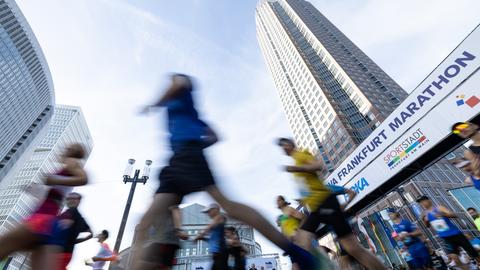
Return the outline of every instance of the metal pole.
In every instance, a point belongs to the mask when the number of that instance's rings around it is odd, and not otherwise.
[[[122,219],[117,237],[114,248],[114,252],[118,254],[123,236],[130,209],[137,182],[139,180],[140,170],[135,170],[135,173],[133,179],[129,179],[123,180],[126,182],[124,183],[130,182],[132,183],[130,191],[124,211]]]

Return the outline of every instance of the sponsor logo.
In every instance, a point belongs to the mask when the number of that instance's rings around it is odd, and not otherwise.
[[[359,193],[365,189],[365,187],[369,186],[369,184],[367,180],[363,177],[361,179],[354,184],[351,188],[353,190],[358,194]]]
[[[428,138],[424,135],[421,129],[418,129],[413,132],[403,141],[396,147],[390,150],[386,156],[384,157],[384,161],[388,166],[391,169],[395,168],[405,160],[407,159],[423,146],[429,142]]]
[[[459,95],[455,97],[457,98],[457,99],[456,103],[458,107],[459,106],[467,105],[472,108],[480,104],[480,98],[476,96],[472,96],[466,99],[465,100],[465,95]]]

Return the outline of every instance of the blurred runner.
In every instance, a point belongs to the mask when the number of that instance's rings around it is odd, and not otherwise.
[[[206,213],[211,219],[212,221],[200,234],[196,236],[194,240],[197,241],[205,238],[206,235],[209,235],[208,240],[209,252],[212,253],[212,258],[213,264],[211,270],[223,270],[228,269],[228,253],[226,248],[225,237],[225,224],[227,220],[225,216],[220,212],[220,208],[217,204],[213,203],[201,212]]]
[[[148,112],[151,108],[166,107],[168,115],[167,119],[170,136],[170,142],[173,153],[168,166],[164,167],[159,175],[160,181],[160,186],[157,191],[152,204],[143,217],[137,229],[138,240],[137,244],[140,248],[145,240],[147,230],[151,225],[155,217],[165,218],[169,213],[169,207],[180,204],[184,196],[194,192],[207,191],[222,207],[231,217],[255,228],[268,239],[288,253],[296,261],[301,265],[301,269],[315,269],[315,258],[306,251],[292,243],[279,232],[264,218],[256,211],[248,206],[231,201],[217,187],[203,152],[205,148],[217,142],[217,136],[209,126],[199,118],[198,113],[195,108],[192,93],[194,89],[192,81],[189,76],[181,74],[173,74],[168,88],[155,104],[146,107],[143,112]],[[141,249],[137,248],[138,253],[134,255],[134,263],[141,257]],[[135,265],[133,269],[142,270]]]
[[[294,237],[300,226],[300,224],[305,218],[305,216],[294,208],[290,206],[291,203],[285,200],[284,196],[279,195],[277,198],[277,207],[282,211],[282,215],[280,217],[279,223],[283,234],[287,236],[290,240],[294,241]]]
[[[461,157],[463,158],[459,158],[455,159],[452,163],[455,167],[460,169],[464,171],[467,175],[466,179],[463,181],[467,184],[473,185],[476,189],[480,191],[480,158],[466,159],[468,158]]]
[[[287,202],[284,196],[279,195],[277,198],[277,207],[282,211],[282,215],[278,216],[278,224],[283,234],[288,237],[291,241],[295,242],[295,235],[300,227],[301,222],[305,219],[305,215],[301,213],[292,207],[290,206],[290,202]],[[297,264],[292,262],[292,269],[295,270],[299,269]]]
[[[94,270],[103,270],[106,263],[107,262],[112,262],[117,260],[117,257],[105,241],[107,240],[109,236],[109,232],[107,230],[103,230],[100,234],[95,237],[97,238],[100,245],[100,249],[97,254],[96,256],[91,258],[91,262],[89,261],[85,263],[87,266],[91,266]]]
[[[310,245],[315,238],[315,233],[318,227],[321,223],[330,225],[331,229],[335,232],[340,243],[347,252],[358,260],[361,264],[369,269],[386,269],[379,259],[361,246],[354,235],[345,215],[336,197],[317,175],[318,171],[322,170],[322,164],[313,157],[309,152],[298,150],[292,140],[285,138],[279,138],[278,144],[286,154],[294,159],[295,165],[286,167],[287,172],[293,173],[300,187],[300,191],[304,205],[306,205],[310,213],[305,222],[301,227],[297,234],[299,242],[303,248],[309,249]]]
[[[432,263],[428,249],[424,243],[419,237],[423,234],[418,227],[414,224],[407,220],[400,217],[399,213],[392,209],[389,209],[388,212],[390,218],[393,223],[393,228],[395,233],[397,233],[399,240],[404,243],[412,259],[411,264],[415,267],[412,269],[418,269],[429,270],[433,269],[432,267]]]
[[[421,204],[425,211],[423,219],[426,225],[433,228],[442,239],[447,243],[448,247],[447,251],[448,255],[455,264],[463,269],[468,269],[468,267],[461,262],[459,258],[460,252],[460,248],[462,248],[474,259],[478,262],[480,262],[480,258],[478,253],[470,243],[466,237],[450,219],[458,217],[456,215],[446,208],[442,206],[435,207],[430,199],[427,196],[423,195],[417,199],[417,203]]]
[[[93,237],[92,231],[87,223],[79,212],[78,207],[81,201],[82,196],[75,192],[70,192],[66,198],[66,205],[69,208],[59,215],[55,223],[52,238],[50,242],[51,245],[55,245],[60,247],[62,251],[59,255],[60,269],[62,270],[66,270],[67,266],[70,262],[73,254],[74,246],[79,243],[89,240]],[[86,237],[78,238],[78,237],[80,233],[88,233]]]
[[[452,133],[453,133],[459,136],[464,139],[468,139],[472,141],[472,143],[469,147],[469,150],[465,151],[477,155],[480,155],[480,127],[477,125],[473,123],[467,122],[457,122],[459,123],[455,123],[452,127]],[[470,159],[471,155],[466,153],[466,157]]]
[[[63,165],[59,172],[55,174],[48,175],[45,180],[44,184],[50,187],[45,199],[33,214],[12,230],[0,237],[0,260],[4,259],[9,255],[17,251],[32,251],[31,260],[32,269],[57,269],[59,265],[55,265],[58,261],[52,258],[53,253],[62,252],[60,250],[48,245],[52,231],[54,222],[59,212],[65,196],[73,187],[85,185],[88,181],[87,176],[81,165],[80,160],[84,158],[86,153],[82,145],[78,144],[72,144],[68,146],[59,160]]]
[[[231,226],[230,226],[225,229],[225,234],[228,253],[229,254],[234,257],[234,265],[233,269],[236,270],[245,270],[246,266],[246,261],[245,256],[247,252],[247,251],[243,246],[240,241],[240,236],[239,238],[238,232],[235,227]]]
[[[156,218],[151,229],[145,248],[144,256],[141,260],[141,269],[146,270],[170,270],[175,263],[175,258],[177,250],[180,248],[180,240],[186,240],[190,237],[181,229],[182,224],[180,210],[177,205],[170,208],[171,214],[164,219]]]

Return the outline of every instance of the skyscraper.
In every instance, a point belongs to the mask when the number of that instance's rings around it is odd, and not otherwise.
[[[7,184],[2,181],[15,165],[22,157],[26,157],[25,153],[32,149],[32,142],[40,139],[45,132],[47,124],[53,113],[54,95],[54,88],[49,70],[41,49],[34,35],[25,18],[19,9],[14,0],[0,0],[0,128],[2,132],[0,132],[0,186]]]
[[[84,145],[88,155],[91,151],[93,146],[93,141],[84,117],[80,108],[71,106],[57,105],[52,119],[48,127],[47,134],[35,148],[33,153],[17,172],[6,188],[0,190],[0,234],[5,232],[11,229],[35,209],[39,202],[37,198],[31,194],[25,192],[25,188],[32,183],[42,183],[45,174],[53,173],[58,170],[60,165],[58,161],[59,156],[67,145],[73,143],[80,143]],[[19,269],[22,264],[25,264],[25,257],[21,256],[16,256],[10,264],[9,269]]]
[[[311,4],[303,0],[283,0],[273,1],[261,0],[258,5],[256,15],[258,39],[268,67],[272,75],[298,146],[309,150],[322,159],[330,171],[334,168],[390,114],[408,94]]]

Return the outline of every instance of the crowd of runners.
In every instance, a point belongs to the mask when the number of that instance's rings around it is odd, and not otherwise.
[[[362,246],[352,230],[350,213],[345,209],[356,195],[355,191],[342,187],[325,185],[318,173],[323,170],[322,163],[307,151],[297,148],[293,140],[286,138],[278,139],[278,145],[295,164],[284,168],[300,185],[298,207],[293,208],[284,196],[278,195],[277,205],[282,214],[276,219],[280,230],[274,226],[257,211],[246,205],[230,200],[217,186],[204,154],[204,149],[217,142],[217,135],[199,116],[195,108],[192,93],[194,87],[190,77],[182,74],[173,74],[169,86],[156,102],[144,108],[144,114],[156,108],[166,108],[172,155],[168,163],[159,174],[160,184],[152,203],[136,228],[136,239],[132,248],[133,263],[130,269],[139,270],[171,269],[181,242],[190,238],[182,229],[180,207],[184,196],[196,192],[205,191],[219,204],[212,204],[203,211],[211,218],[211,223],[192,240],[196,241],[206,239],[212,256],[212,270],[245,269],[247,250],[242,246],[238,233],[234,227],[226,227],[227,216],[251,226],[284,251],[284,255],[289,257],[294,270],[333,269],[365,269],[376,270],[388,269],[376,255]],[[30,251],[32,268],[49,270],[66,269],[71,259],[75,245],[93,238],[93,232],[77,209],[82,197],[71,189],[88,184],[88,177],[81,165],[86,152],[80,144],[69,145],[60,159],[62,167],[58,172],[45,177],[44,184],[49,187],[49,191],[36,211],[12,230],[0,237],[0,259],[4,259],[18,251]],[[388,209],[394,231],[391,236],[398,242],[398,251],[408,264],[408,269],[446,269],[451,266],[460,269],[476,269],[480,262],[479,252],[480,240],[467,238],[451,219],[459,218],[449,209],[440,205],[434,205],[427,196],[421,196],[416,200],[424,209],[422,220],[404,220],[395,209]],[[454,124],[451,132],[472,142],[462,158],[455,161],[455,166],[461,169],[469,176],[465,180],[480,190],[480,128],[472,123],[463,122]],[[100,245],[98,254],[84,262],[96,270],[103,269],[108,261],[118,261],[118,255],[111,251],[105,241],[109,235],[106,229],[96,236]],[[436,253],[427,243],[422,232],[417,225],[421,222],[435,231],[448,247],[443,254]],[[335,234],[340,253],[318,245],[317,240],[325,229]],[[471,207],[468,211],[480,231],[480,217],[475,208]],[[339,194],[347,200],[338,201]],[[331,258],[339,258],[338,263]],[[66,210],[61,211],[66,204]]]

